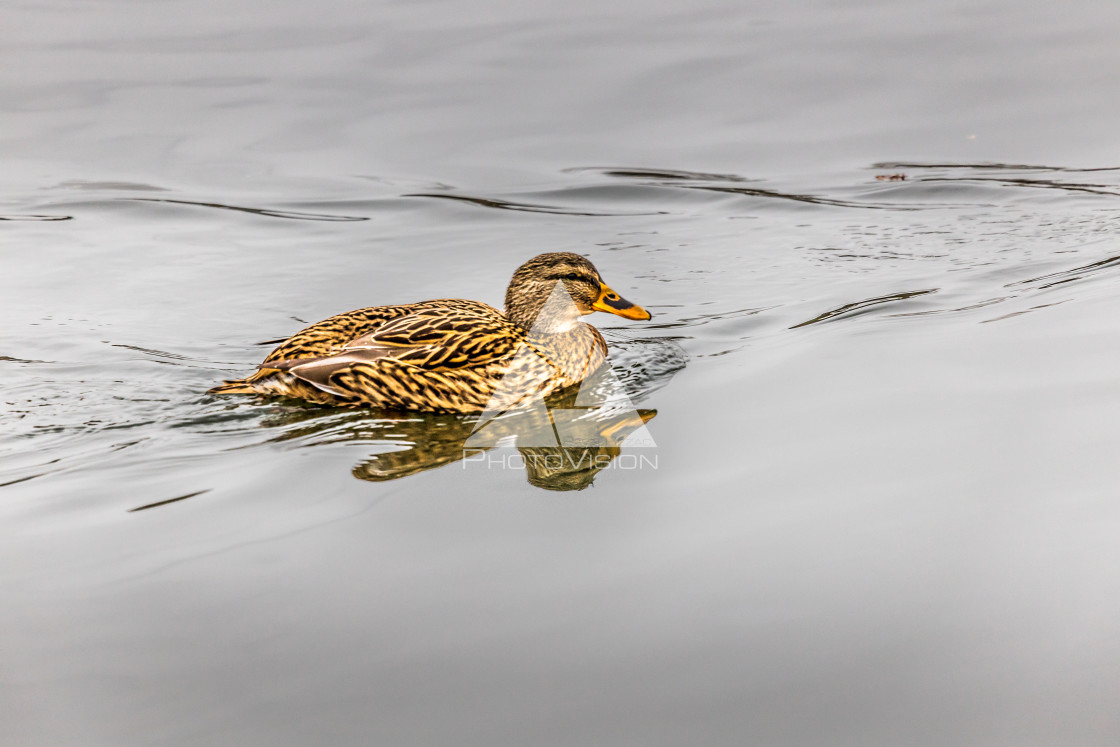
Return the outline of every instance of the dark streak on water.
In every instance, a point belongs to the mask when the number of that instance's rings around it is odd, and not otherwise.
[[[135,201],[154,202],[195,206],[243,212],[266,217],[273,217],[297,220],[326,221],[359,221],[370,220],[364,216],[353,216],[297,212],[239,206],[210,202],[163,198],[129,198]]]
[[[153,508],[165,506],[174,503],[198,496],[208,492],[208,488],[176,497],[142,505],[134,508],[128,509],[129,514]]]
[[[891,294],[874,298],[851,302],[825,312],[809,320],[794,325],[789,329],[794,329],[837,319],[841,317],[852,317],[866,312],[874,307],[906,300],[912,298],[938,292],[937,289],[925,289]]]
[[[660,211],[645,213],[612,213],[579,211],[575,209],[544,205],[519,203],[492,198],[485,198],[446,194],[415,193],[403,195],[405,197],[416,197],[452,200],[483,207],[517,211],[536,212],[548,214],[565,215],[584,217],[610,217],[653,215],[664,214]]]

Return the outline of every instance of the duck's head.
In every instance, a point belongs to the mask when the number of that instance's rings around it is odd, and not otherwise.
[[[507,318],[527,330],[532,329],[538,318],[552,330],[561,331],[578,321],[578,317],[598,311],[604,311],[630,319],[647,320],[652,317],[646,310],[626,300],[604,283],[594,265],[583,257],[572,252],[543,253],[526,262],[515,271],[506,292],[505,302]]]

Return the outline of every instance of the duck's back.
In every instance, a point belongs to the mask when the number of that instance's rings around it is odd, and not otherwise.
[[[543,345],[494,308],[481,302],[456,299],[441,299],[414,304],[372,307],[336,315],[304,329],[273,350],[253,375],[210,390],[223,393],[254,393],[293,397],[322,404],[365,405],[396,409],[467,413],[493,408],[508,409],[529,397],[544,396],[577,382],[605,359],[606,345],[598,331],[585,323]]]
[[[255,373],[242,380],[230,381],[210,391],[217,393],[252,393],[290,397],[321,404],[359,405],[447,412],[470,412],[482,410],[522,339],[521,331],[496,309],[481,302],[458,299],[439,299],[411,304],[368,307],[339,314],[309,326],[282,343],[267,356]]]
[[[262,365],[276,361],[326,357],[340,352],[349,343],[358,338],[375,333],[392,320],[416,314],[437,315],[449,320],[458,320],[460,325],[471,324],[476,329],[492,328],[496,332],[505,330],[511,326],[500,311],[485,303],[460,299],[439,299],[418,303],[367,307],[339,314],[311,325],[289,338],[267,356]]]

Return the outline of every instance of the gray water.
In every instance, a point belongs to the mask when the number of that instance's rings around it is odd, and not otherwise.
[[[409,2],[35,2],[8,3],[0,30],[0,743],[27,744],[735,745],[740,744],[1116,744],[1120,739],[1120,508],[1115,450],[1120,434],[1120,151],[1120,5],[1094,2]],[[347,308],[452,296],[500,304],[511,270],[534,253],[584,252],[617,290],[655,315],[648,323],[596,315],[643,410],[656,448],[627,448],[581,490],[541,489],[515,461],[456,461],[386,477],[383,456],[454,435],[454,422],[205,395],[210,385],[252,371],[274,340]]]

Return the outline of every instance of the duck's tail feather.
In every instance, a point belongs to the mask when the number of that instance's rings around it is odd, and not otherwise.
[[[259,392],[248,380],[228,380],[219,385],[208,390],[207,393],[214,394],[254,394]]]
[[[221,384],[208,390],[208,393],[219,394],[287,394],[283,386],[277,387],[286,383],[288,377],[270,366],[266,368],[262,365],[257,371],[243,379],[225,381]],[[283,378],[277,379],[279,373]]]

